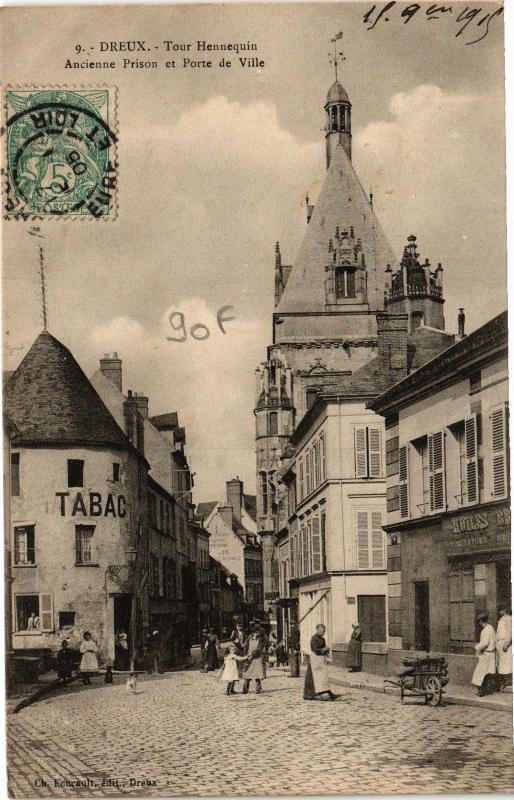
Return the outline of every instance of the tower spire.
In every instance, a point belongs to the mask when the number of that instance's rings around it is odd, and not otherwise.
[[[45,264],[44,261],[44,251],[42,246],[39,246],[39,269],[41,293],[41,299],[43,323],[43,330],[47,332],[47,315],[46,292]]]

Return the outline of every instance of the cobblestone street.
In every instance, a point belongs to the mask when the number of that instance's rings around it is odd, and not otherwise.
[[[514,777],[510,714],[460,706],[427,707],[417,702],[402,706],[398,698],[345,688],[339,701],[331,703],[305,702],[301,699],[302,682],[274,669],[264,684],[264,693],[224,697],[224,688],[211,673],[183,672],[141,681],[138,695],[127,695],[123,684],[75,692],[46,700],[7,718],[11,794],[16,797],[109,795],[272,794],[463,792],[511,792]],[[88,786],[72,785],[79,780]]]

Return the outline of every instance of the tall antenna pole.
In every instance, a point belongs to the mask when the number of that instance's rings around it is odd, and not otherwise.
[[[42,245],[39,248],[39,262],[40,268],[39,270],[41,286],[41,300],[42,304],[43,326],[43,330],[47,332],[47,317],[46,294],[45,266],[44,261],[44,251]]]

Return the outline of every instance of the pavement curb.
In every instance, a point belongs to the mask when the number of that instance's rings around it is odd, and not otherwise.
[[[444,693],[443,701],[444,703],[474,707],[503,712],[512,713],[512,708],[507,706],[503,703],[490,699],[483,699],[476,697],[463,697],[449,693]],[[344,678],[330,676],[330,683],[347,688],[351,688],[370,691],[375,693],[386,694],[399,697],[399,693],[397,689],[391,686],[382,686],[363,683],[356,683],[344,680]]]

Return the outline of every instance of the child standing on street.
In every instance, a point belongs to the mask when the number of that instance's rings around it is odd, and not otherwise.
[[[218,680],[227,682],[226,694],[229,695],[235,694],[234,687],[235,682],[239,680],[238,663],[246,660],[246,656],[238,656],[236,653],[236,647],[234,644],[230,644],[225,651],[224,664],[218,676]]]

